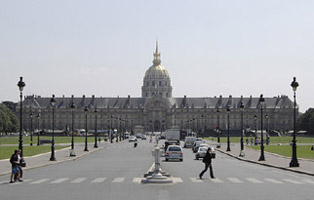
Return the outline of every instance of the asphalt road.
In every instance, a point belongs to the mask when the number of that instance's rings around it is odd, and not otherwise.
[[[170,184],[145,184],[139,183],[142,177],[152,165],[154,160],[151,153],[153,144],[146,141],[139,141],[138,147],[134,148],[132,143],[126,141],[112,144],[108,143],[100,145],[103,149],[76,160],[26,171],[23,183],[8,184],[9,176],[4,176],[0,177],[0,200],[17,200],[21,199],[44,200],[52,199],[65,200],[73,199],[78,200],[90,200],[94,199],[115,200],[139,200],[150,199],[154,200],[211,199],[300,199],[313,199],[314,177],[294,173],[252,164],[237,160],[229,157],[223,154],[217,153],[217,158],[213,160],[214,173],[217,179],[209,179],[209,173],[206,173],[203,180],[199,180],[198,175],[205,165],[201,161],[194,160],[194,155],[190,149],[184,149],[184,162],[175,161],[169,162],[162,161],[161,165],[163,170],[171,174],[174,183]]]

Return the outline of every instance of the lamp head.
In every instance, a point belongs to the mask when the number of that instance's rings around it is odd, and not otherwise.
[[[299,86],[298,82],[296,81],[296,77],[293,77],[293,83],[292,81],[291,86],[294,92],[296,91],[298,86]]]
[[[54,107],[56,103],[55,96],[56,95],[52,95],[52,97],[50,101],[51,106]]]
[[[25,82],[23,82],[23,77],[20,77],[20,80],[17,85],[19,88],[20,92],[22,92],[24,87],[25,87],[26,83],[25,85]]]

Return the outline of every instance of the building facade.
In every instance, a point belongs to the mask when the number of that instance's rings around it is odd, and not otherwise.
[[[195,131],[201,134],[212,134],[218,128],[223,132],[227,130],[228,126],[228,114],[229,116],[229,130],[241,132],[241,110],[240,106],[242,101],[244,106],[243,111],[243,127],[248,130],[261,129],[261,107],[259,97],[237,97],[229,96],[225,97],[221,96],[207,97],[172,97],[172,92],[171,79],[167,70],[161,64],[160,54],[158,50],[158,44],[156,44],[156,49],[154,53],[153,65],[148,68],[143,78],[142,97],[98,97],[92,96],[72,97],[56,97],[55,116],[55,130],[70,130],[72,125],[72,111],[74,118],[74,129],[85,129],[87,115],[87,126],[88,130],[95,130],[95,120],[97,114],[97,130],[107,130],[111,128],[125,127],[126,131],[139,130],[148,132],[157,131],[163,131],[172,127],[177,127],[183,130]],[[264,123],[263,128],[269,130],[287,131],[293,129],[293,102],[285,95],[271,97],[264,97],[265,101],[263,109],[263,119]],[[51,97],[44,97],[34,95],[25,97],[23,104],[23,122],[25,130],[30,130],[31,122],[30,113],[32,113],[33,129],[42,129],[47,130],[52,129],[52,108],[50,104]],[[70,108],[74,102],[75,108]],[[228,107],[231,112],[226,112]],[[84,111],[86,107],[88,111]]]

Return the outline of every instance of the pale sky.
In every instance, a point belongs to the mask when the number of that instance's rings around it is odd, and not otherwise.
[[[302,112],[314,106],[313,78],[314,74],[314,1],[309,0],[179,0],[55,0],[0,0],[0,101],[18,101],[19,95],[17,83],[22,75],[26,84],[24,95],[39,95],[50,98],[53,93],[58,97],[65,95],[107,97],[125,96],[141,97],[141,88],[145,72],[152,64],[156,40],[158,38],[162,64],[169,71],[173,88],[173,97],[212,97],[221,95],[238,97],[242,95],[258,97],[262,94],[266,97],[288,95],[292,100],[293,92],[290,85],[295,75],[300,86],[297,91],[297,101]]]

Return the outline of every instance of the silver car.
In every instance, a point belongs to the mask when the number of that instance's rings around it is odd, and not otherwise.
[[[181,146],[177,145],[169,145],[167,148],[165,155],[165,160],[168,161],[170,159],[176,159],[182,161],[183,161],[183,152]]]

